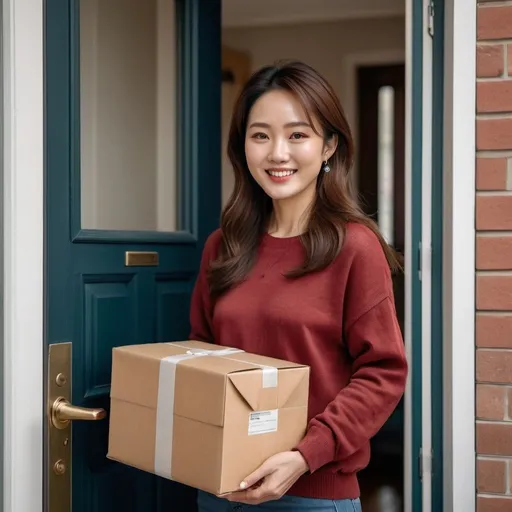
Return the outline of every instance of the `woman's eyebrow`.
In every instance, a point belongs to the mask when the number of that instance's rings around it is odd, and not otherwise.
[[[302,126],[311,128],[311,126],[308,122],[304,121],[293,121],[295,122],[286,123],[284,126],[285,128],[296,127]],[[251,128],[270,128],[270,126],[268,123],[260,122],[254,122],[248,127]]]

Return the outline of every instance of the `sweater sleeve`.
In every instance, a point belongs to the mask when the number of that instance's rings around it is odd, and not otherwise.
[[[221,237],[220,229],[210,235],[205,244],[202,254],[199,272],[195,284],[192,294],[190,306],[190,324],[191,330],[188,339],[213,343],[214,339],[212,319],[213,315],[213,305],[210,296],[207,278],[207,274],[210,263],[216,256]]]
[[[380,429],[393,412],[404,392],[408,370],[404,345],[396,314],[391,288],[391,280],[388,270],[382,266],[382,261],[377,248],[377,252],[369,251],[358,259],[355,265],[360,271],[354,273],[354,282],[359,290],[358,294],[363,300],[373,296],[373,304],[365,300],[357,301],[359,305],[351,304],[352,318],[344,330],[344,341],[352,360],[352,374],[349,382],[326,407],[324,411],[311,419],[306,435],[297,447],[304,457],[311,473],[329,463],[341,463],[363,447]],[[373,263],[372,271],[368,272],[368,263]]]
[[[407,374],[407,366],[401,334],[390,297],[386,297],[352,325],[347,334],[347,343],[351,354],[354,358],[354,371],[350,382],[321,413],[311,420],[307,434],[297,448],[306,460],[311,472],[330,462],[340,461],[352,455],[374,436],[393,412],[403,393]]]

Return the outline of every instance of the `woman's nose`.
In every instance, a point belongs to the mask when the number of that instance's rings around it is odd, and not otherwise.
[[[279,163],[286,162],[289,158],[288,146],[285,140],[280,139],[276,139],[272,144],[270,153],[268,157],[270,162]]]

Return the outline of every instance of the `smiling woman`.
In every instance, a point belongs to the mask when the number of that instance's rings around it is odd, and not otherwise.
[[[354,152],[351,132],[338,99],[333,89],[321,75],[304,63],[284,61],[275,66],[268,66],[255,73],[247,83],[236,102],[229,133],[228,154],[234,170],[235,180],[233,192],[223,212],[221,222],[223,238],[218,257],[211,269],[211,286],[213,296],[221,294],[246,276],[255,260],[258,244],[263,233],[269,232],[278,237],[293,235],[300,236],[307,256],[297,268],[289,269],[288,276],[297,277],[326,268],[340,252],[347,223],[354,222],[364,225],[377,237],[392,270],[400,268],[396,256],[385,241],[374,222],[362,212],[351,189],[351,175]],[[294,171],[289,178],[283,174]]]
[[[306,364],[311,368],[308,429],[304,437],[292,451],[274,454],[240,484],[240,490],[222,499],[199,492],[199,512],[231,511],[229,501],[247,504],[263,511],[283,510],[360,511],[357,473],[369,463],[369,441],[389,418],[403,393],[408,369],[395,309],[390,268],[397,268],[396,257],[386,244],[375,223],[363,214],[349,187],[353,153],[352,136],[338,100],[329,84],[312,68],[300,62],[285,62],[261,69],[250,78],[236,102],[229,135],[228,152],[235,174],[235,188],[222,216],[221,229],[214,232],[207,241],[191,304],[191,339],[207,341],[273,357]]]
[[[310,125],[307,114],[297,98],[289,91],[276,89],[267,93],[256,102],[250,112],[245,147],[248,168],[252,176],[269,197],[279,201],[275,207],[284,200],[300,196],[305,206],[312,203],[315,193],[316,182],[321,169],[322,161],[328,161],[336,149],[337,137],[333,134],[327,141],[322,137],[320,127]],[[291,230],[296,230],[299,226],[290,226]],[[276,208],[274,215],[279,215]],[[258,121],[265,118],[266,122]],[[280,124],[284,120],[291,120]]]

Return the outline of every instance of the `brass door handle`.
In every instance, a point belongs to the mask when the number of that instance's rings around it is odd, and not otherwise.
[[[69,401],[62,397],[58,397],[53,403],[50,408],[50,416],[52,425],[58,429],[65,429],[71,421],[95,421],[103,419],[106,417],[106,410],[99,408],[86,408],[72,405]]]

